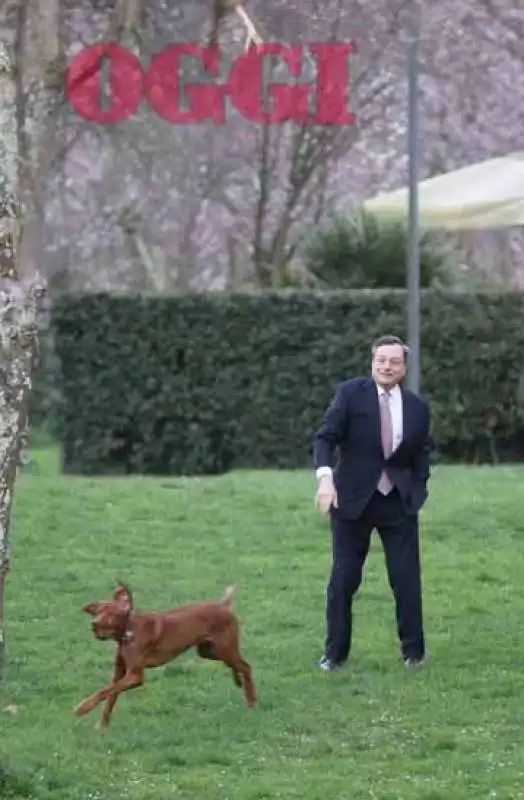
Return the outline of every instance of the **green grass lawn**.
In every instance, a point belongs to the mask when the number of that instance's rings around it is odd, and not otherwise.
[[[90,479],[59,476],[53,452],[37,452],[35,474],[24,474],[19,481],[13,528],[13,566],[7,589],[9,667],[2,705],[16,704],[19,714],[1,716],[0,757],[13,774],[0,789],[0,797],[51,798],[55,800],[256,800],[282,798],[309,800],[467,800],[524,798],[524,512],[524,468],[435,468],[430,496],[421,519],[429,664],[420,671],[406,671],[399,660],[392,602],[378,541],[370,554],[364,584],[357,601],[352,665],[335,675],[318,674],[313,667],[324,637],[324,594],[330,559],[328,523],[313,510],[314,476],[306,473],[236,473],[210,479]],[[93,729],[100,712],[74,719],[72,709],[83,697],[105,684],[111,673],[114,645],[95,641],[80,607],[89,600],[107,598],[119,577],[131,583],[138,608],[163,608],[193,600],[218,598],[227,583],[237,584],[237,610],[244,626],[243,649],[253,668],[260,699],[260,707],[248,711],[226,668],[188,654],[164,668],[149,672],[144,687],[119,698],[109,729],[103,734]]]

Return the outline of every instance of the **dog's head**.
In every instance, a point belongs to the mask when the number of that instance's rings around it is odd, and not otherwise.
[[[91,626],[94,635],[100,640],[112,639],[121,640],[125,636],[131,613],[133,609],[133,602],[132,595],[128,587],[120,583],[114,591],[112,601],[91,602],[84,606],[82,610],[93,618]]]

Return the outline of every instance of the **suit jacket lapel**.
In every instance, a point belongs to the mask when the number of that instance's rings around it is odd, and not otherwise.
[[[375,383],[372,379],[368,379],[365,386],[365,389],[367,396],[366,400],[369,406],[372,410],[371,423],[373,426],[372,434],[376,440],[377,447],[382,451],[381,433],[380,426],[380,414],[378,394],[377,388]]]
[[[402,389],[401,390],[402,394],[403,424],[403,434],[402,443],[408,440],[411,436],[416,425],[416,420],[413,413],[413,398]]]

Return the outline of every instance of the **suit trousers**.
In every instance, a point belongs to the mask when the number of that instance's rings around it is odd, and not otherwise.
[[[345,662],[349,655],[352,637],[352,601],[362,582],[363,570],[369,550],[372,530],[376,529],[382,542],[389,581],[395,600],[397,631],[403,658],[421,658],[425,652],[425,645],[423,627],[421,578],[418,519],[418,515],[406,515],[399,492],[394,488],[387,496],[376,490],[361,516],[354,520],[343,518],[338,509],[331,508],[332,551],[333,563],[327,591],[327,632],[324,652],[327,657],[338,664]]]

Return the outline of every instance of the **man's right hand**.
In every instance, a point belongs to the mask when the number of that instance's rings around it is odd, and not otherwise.
[[[326,475],[319,479],[319,481],[315,500],[317,509],[323,514],[327,514],[333,505],[336,509],[338,505],[337,493],[334,484],[332,476]]]

